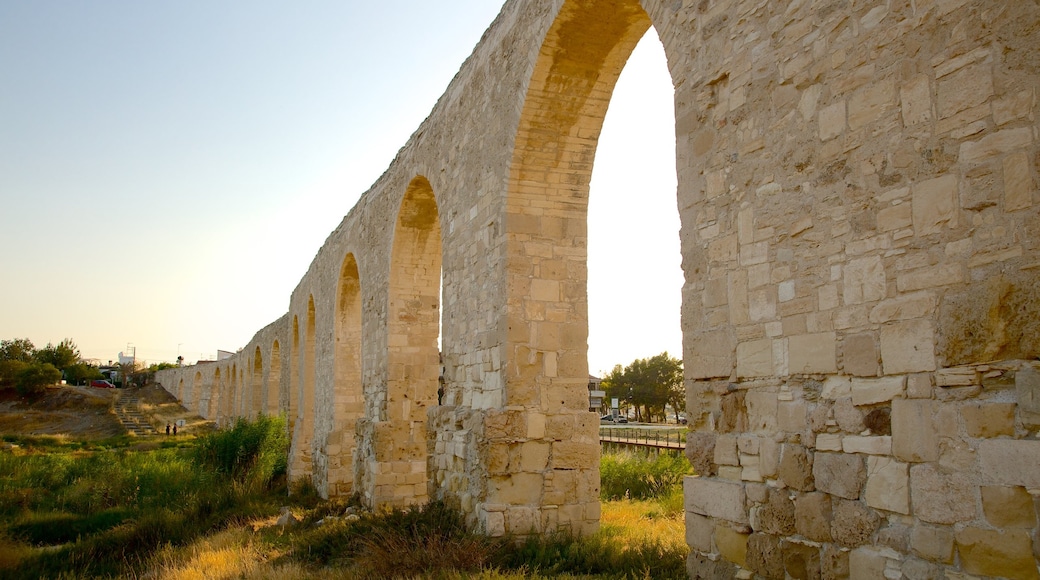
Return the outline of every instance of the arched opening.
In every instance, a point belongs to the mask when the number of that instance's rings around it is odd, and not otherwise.
[[[308,302],[302,349],[298,348],[300,358],[299,365],[299,389],[297,405],[297,415],[293,438],[293,455],[292,473],[294,479],[312,476],[312,447],[314,432],[314,414],[316,350],[315,311],[314,298],[310,295]]]
[[[196,371],[193,381],[187,385],[186,389],[181,399],[186,404],[190,401],[193,395],[193,391],[202,389],[203,385],[203,376],[201,371]],[[198,412],[197,408],[192,410]]]
[[[395,443],[388,459],[394,472],[406,475],[396,484],[392,504],[422,503],[428,497],[427,482],[427,409],[437,404],[440,368],[438,341],[440,326],[441,265],[442,259],[441,232],[437,202],[431,184],[424,176],[413,178],[404,194],[395,226],[389,283],[388,356],[387,398],[378,409],[378,418],[389,423]]]
[[[272,343],[270,367],[266,383],[267,387],[267,413],[273,416],[279,414],[280,410],[281,368],[281,363],[280,346],[277,339]]]
[[[179,380],[175,395],[179,400],[183,400],[183,395],[185,387],[185,382],[183,378],[179,379]]]
[[[503,372],[505,408],[546,415],[545,421],[558,428],[529,431],[530,442],[547,448],[547,460],[522,467],[507,466],[489,473],[486,492],[487,504],[506,504],[499,532],[525,534],[532,532],[529,511],[554,503],[553,520],[534,517],[548,526],[587,534],[599,528],[599,454],[598,419],[589,412],[588,369],[588,212],[591,176],[598,142],[613,89],[631,53],[652,22],[637,0],[564,1],[542,44],[526,94],[510,169],[505,225],[508,264],[505,327],[507,365]],[[516,444],[504,435],[489,439],[489,446]],[[529,493],[515,494],[517,477],[523,477]]]
[[[263,358],[260,348],[256,347],[253,361],[251,386],[249,390],[249,394],[251,406],[251,411],[250,416],[255,417],[263,412],[263,401],[261,392],[263,377]]]
[[[348,254],[344,259],[340,273],[337,296],[335,324],[335,352],[334,357],[335,381],[332,405],[332,429],[326,444],[328,456],[328,494],[335,496],[346,496],[353,492],[353,458],[356,451],[355,424],[364,413],[364,404],[361,380],[362,374],[361,342],[362,335],[361,287],[357,262],[353,254]]]
[[[205,418],[219,422],[222,417],[220,415],[226,415],[226,390],[222,380],[222,375],[219,367],[214,370],[214,374],[210,386],[210,399],[207,411],[208,416]],[[210,409],[219,410],[220,412],[209,413]]]
[[[290,366],[289,383],[288,418],[289,423],[288,428],[290,435],[295,438],[296,434],[295,428],[298,412],[299,386],[300,382],[299,377],[299,353],[300,349],[299,338],[299,324],[298,317],[294,315],[292,325],[292,338],[289,362]]]

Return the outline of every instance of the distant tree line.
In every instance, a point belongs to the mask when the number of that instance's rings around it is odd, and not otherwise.
[[[651,422],[657,419],[666,419],[666,408],[671,407],[675,420],[679,421],[679,410],[685,408],[685,391],[683,387],[683,374],[682,361],[663,353],[649,358],[638,359],[623,368],[619,363],[602,379],[602,386],[608,398],[617,398],[624,408],[632,408],[636,420]]]
[[[66,338],[57,345],[49,343],[38,350],[28,338],[22,339],[0,340],[0,389],[16,389],[22,396],[40,393],[46,386],[58,383],[63,377],[70,384],[86,384],[91,380],[104,378],[98,367],[83,362],[78,348],[71,338]]]

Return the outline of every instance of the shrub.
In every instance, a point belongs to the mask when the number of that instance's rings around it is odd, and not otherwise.
[[[262,415],[253,421],[239,418],[231,429],[210,434],[200,439],[196,451],[196,456],[200,463],[250,486],[268,487],[276,477],[286,473],[289,442],[284,417],[271,417]]]
[[[16,382],[16,387],[19,393],[23,396],[30,396],[38,394],[43,391],[46,386],[56,384],[60,380],[62,375],[60,371],[50,363],[34,363],[26,366],[18,372]]]
[[[655,454],[636,453],[630,452],[606,453],[601,456],[600,470],[601,474],[601,500],[631,499],[652,499],[667,496],[674,488],[681,488],[683,477],[691,472],[689,462],[682,453],[662,452]]]

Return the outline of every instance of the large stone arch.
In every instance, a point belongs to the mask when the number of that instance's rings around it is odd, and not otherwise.
[[[270,361],[267,378],[265,382],[266,394],[266,407],[265,412],[269,415],[276,415],[280,412],[281,363],[281,352],[279,340],[272,341]]]
[[[258,345],[255,350],[254,359],[252,369],[252,377],[250,391],[251,410],[250,417],[256,417],[265,411],[263,405],[264,401],[262,394],[264,371],[263,358],[261,350]]]
[[[353,492],[353,465],[356,448],[355,432],[357,421],[364,416],[364,405],[362,381],[362,310],[361,283],[357,261],[353,254],[347,254],[340,269],[334,326],[335,338],[334,366],[335,370],[331,420],[332,428],[327,438],[328,468],[328,495],[345,496]]]
[[[291,469],[294,479],[311,479],[314,473],[312,464],[315,418],[316,336],[316,314],[314,297],[311,295],[307,297],[304,332],[301,344],[295,349],[299,357],[297,367],[299,374],[298,380],[299,388],[297,394],[297,419],[293,430],[292,447],[290,457]]]

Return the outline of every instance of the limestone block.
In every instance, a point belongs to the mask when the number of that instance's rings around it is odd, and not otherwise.
[[[901,109],[904,126],[909,127],[925,123],[933,119],[931,91],[928,75],[921,74],[916,76],[903,85],[900,91]]]
[[[870,322],[880,324],[900,320],[908,320],[928,317],[935,311],[937,300],[935,294],[930,291],[919,291],[898,296],[894,298],[883,300],[871,310],[869,317]]]
[[[979,105],[987,101],[994,94],[993,78],[991,65],[986,63],[965,67],[956,72],[945,77],[938,82],[938,112],[940,118],[946,118],[966,109]]]
[[[1030,365],[1022,365],[1015,375],[1015,386],[1017,399],[1020,410],[1032,414],[1040,414],[1040,373]]]
[[[765,533],[754,533],[749,536],[748,541],[746,559],[747,567],[758,575],[771,580],[784,580],[784,564],[780,538]]]
[[[823,545],[821,552],[821,580],[836,580],[849,578],[850,572],[849,556],[850,552],[841,548],[837,545],[828,543]]]
[[[961,143],[958,160],[961,164],[969,164],[987,161],[1003,154],[1032,145],[1033,139],[1032,130],[1026,126],[1021,128],[1005,129],[985,136],[977,141]]]
[[[865,416],[863,411],[856,407],[853,398],[843,398],[835,401],[832,410],[833,419],[837,424],[839,428],[846,432],[855,433],[862,432],[865,428],[863,421]]]
[[[737,360],[737,376],[751,378],[772,376],[774,371],[773,348],[773,340],[768,338],[758,340],[741,342],[736,346]]]
[[[845,499],[858,499],[866,478],[866,474],[862,458],[857,455],[817,452],[813,458],[812,471],[816,489]]]
[[[535,505],[539,504],[542,492],[543,482],[543,475],[534,473],[514,473],[504,477],[489,477],[489,497],[495,504],[518,505]]]
[[[780,444],[774,439],[766,437],[762,439],[759,451],[759,469],[762,476],[767,478],[776,476],[778,469],[781,450]]]
[[[715,522],[712,518],[691,512],[686,512],[685,520],[686,526],[686,541],[692,550],[708,553],[713,552],[712,545],[712,540]]]
[[[915,515],[922,521],[939,524],[952,524],[971,520],[976,517],[977,487],[968,475],[960,472],[946,473],[939,470],[932,464],[913,465],[910,470],[911,500]]]
[[[720,555],[726,560],[742,567],[746,567],[747,544],[749,534],[739,532],[728,525],[723,523],[720,523],[715,526],[715,545]]]
[[[783,541],[781,545],[785,569],[789,578],[797,579],[813,579],[820,578],[821,571],[820,548],[797,542]]]
[[[880,549],[872,547],[863,547],[853,550],[849,554],[849,580],[878,580],[886,577],[885,572],[887,566],[888,560]]]
[[[906,397],[912,399],[923,399],[932,398],[933,391],[932,376],[930,373],[916,373],[908,376],[906,384]]]
[[[717,429],[719,433],[743,432],[747,430],[747,415],[745,401],[746,391],[740,390],[727,393],[721,397],[720,406],[720,414],[717,423]]]
[[[696,578],[706,580],[729,580],[737,577],[737,569],[735,565],[720,558],[712,554],[705,554],[694,551],[687,558],[686,566],[688,575],[692,578]]]
[[[807,409],[804,400],[778,402],[777,424],[778,428],[782,431],[794,433],[799,433],[805,430],[807,423]]]
[[[599,443],[581,443],[570,441],[558,441],[552,443],[552,453],[551,464],[553,469],[576,469],[596,465],[599,457],[600,449]]]
[[[796,533],[810,540],[820,542],[831,542],[832,538],[830,529],[832,516],[831,495],[819,492],[813,492],[798,495],[795,499],[795,523]]]
[[[825,374],[832,374],[837,371],[836,356],[836,337],[834,332],[821,333],[793,336],[789,338],[789,369],[790,373]]]
[[[969,573],[992,577],[1001,577],[1032,580],[1040,578],[1033,554],[1033,545],[1028,532],[1024,530],[1008,530],[1004,531],[990,530],[974,527],[968,527],[957,532],[955,538],[963,569]]]
[[[908,462],[936,461],[939,457],[939,441],[934,419],[937,402],[925,399],[897,399],[892,401],[892,413],[891,418],[893,454],[896,458]]]
[[[687,371],[692,379],[703,379],[721,377],[729,377],[732,372],[734,364],[734,353],[736,346],[735,337],[731,331],[721,330],[706,332],[689,338],[691,352],[696,354],[689,359],[689,366]]]
[[[768,501],[751,512],[753,516],[751,522],[752,528],[756,531],[783,536],[795,534],[795,526],[794,503],[788,496],[785,490],[772,490],[769,494]]]
[[[880,334],[880,346],[883,368],[886,375],[926,371],[936,370],[934,331],[931,320],[925,319],[895,322],[881,327]]]
[[[888,109],[895,104],[896,94],[895,82],[891,79],[886,79],[879,82],[875,82],[853,95],[848,102],[848,123],[849,129],[854,131],[882,117]]]
[[[908,464],[897,461],[888,457],[876,456],[867,457],[867,481],[864,493],[864,498],[868,506],[878,509],[905,514],[909,514],[909,471]]]
[[[843,371],[849,375],[873,377],[880,373],[879,355],[874,333],[863,333],[845,336],[842,342]]]
[[[980,384],[978,374],[973,367],[957,367],[951,368],[939,369],[934,375],[936,386],[942,387],[959,386],[968,386]]]
[[[843,300],[846,305],[851,305],[880,300],[884,298],[887,290],[887,282],[883,264],[880,256],[868,256],[851,260],[846,265],[844,269],[844,283]]]
[[[839,433],[820,433],[816,438],[816,445],[815,447],[817,451],[842,451],[842,442],[843,436]]]
[[[1028,155],[1023,152],[1017,152],[1006,157],[1003,161],[1004,201],[1004,210],[1009,212],[1028,208],[1033,205],[1033,198],[1037,189],[1036,185],[1031,173]]]
[[[952,174],[939,177],[920,182],[913,185],[911,202],[914,229],[917,236],[924,236],[942,231],[945,227],[956,228],[959,222],[958,183],[957,177]]]
[[[763,478],[759,470],[759,457],[756,455],[740,455],[741,471],[740,479],[744,481],[757,482],[763,481]]]
[[[734,483],[707,478],[689,476],[684,478],[684,493],[686,506],[686,511],[736,523],[748,524],[748,515],[745,508],[745,494],[743,485],[739,483]]]
[[[858,501],[839,499],[835,499],[832,505],[832,518],[831,533],[835,542],[847,548],[854,548],[868,543],[880,525],[881,518],[874,510]]]
[[[749,430],[754,431],[775,431],[777,423],[778,401],[777,394],[761,391],[753,391],[747,393],[745,397],[749,426]]]
[[[685,451],[686,456],[690,462],[694,472],[702,476],[708,476],[713,475],[716,471],[716,466],[713,460],[714,456],[717,436],[715,433],[705,432],[691,432],[687,432],[687,441]]]
[[[546,443],[538,441],[530,441],[521,444],[521,451],[520,470],[527,472],[541,472],[547,468],[551,446]],[[592,463],[586,465],[595,464]]]
[[[870,455],[890,455],[892,448],[892,438],[889,436],[847,436],[842,438],[842,450],[846,453],[860,453]]]
[[[1013,437],[1015,433],[1015,403],[992,403],[970,402],[961,405],[961,414],[967,433],[968,437],[982,437],[989,438],[1003,436]]]
[[[911,532],[911,547],[914,553],[930,561],[949,564],[953,562],[954,534],[952,529],[948,527],[936,527],[923,524],[919,524],[914,526]]]
[[[856,405],[865,405],[886,402],[903,395],[906,385],[906,376],[884,376],[880,378],[852,378],[852,402]]]
[[[827,141],[841,134],[845,130],[846,116],[846,107],[845,101],[839,101],[821,109],[819,113],[819,135],[821,141]]]
[[[984,480],[991,484],[1015,486],[1023,486],[1029,489],[1040,489],[1040,441],[1033,440],[985,439],[978,444],[979,471]]]
[[[1033,498],[1023,487],[989,486],[981,486],[983,512],[987,521],[996,528],[1021,528],[1030,529],[1036,527],[1037,521]]]
[[[829,376],[824,381],[821,391],[821,398],[826,399],[833,400],[852,396],[852,382],[848,377],[842,376]]]
[[[719,465],[740,466],[737,450],[737,437],[734,435],[719,435],[716,440],[714,451],[714,462]]]

